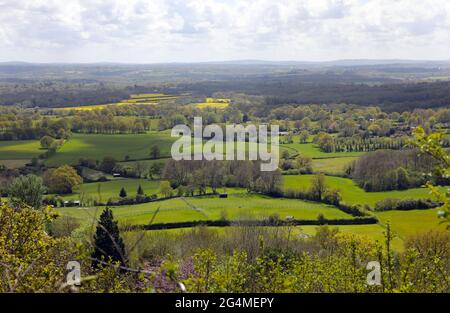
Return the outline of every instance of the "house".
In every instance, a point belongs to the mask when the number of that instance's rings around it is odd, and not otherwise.
[[[119,173],[113,173],[113,175],[112,173],[113,177],[121,177],[121,174]]]

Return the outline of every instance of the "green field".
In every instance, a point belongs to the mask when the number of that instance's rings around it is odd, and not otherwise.
[[[430,209],[428,210],[395,211],[380,212],[376,213],[382,224],[386,224],[389,220],[393,230],[398,236],[402,238],[434,229],[445,229],[446,224],[440,224],[440,220],[437,216],[438,209]]]
[[[344,171],[345,167],[353,161],[357,159],[357,157],[341,157],[337,158],[331,158],[313,159],[312,163],[313,171],[316,172],[321,172],[331,174],[342,174]]]
[[[311,143],[299,144],[301,143],[295,143],[291,144],[280,144],[280,148],[287,148],[293,151],[296,151],[296,154],[303,156],[314,158],[327,158],[348,157],[356,157],[365,154],[365,152],[332,152],[328,153],[320,151],[320,150],[315,144]]]
[[[228,198],[208,197],[187,198],[187,203],[180,198],[176,198],[164,201],[127,206],[112,207],[114,214],[120,221],[135,224],[143,224],[148,223],[158,206],[160,210],[156,217],[155,222],[175,222],[199,220],[219,220],[224,213],[229,218],[234,219],[244,216],[257,217],[259,218],[273,214],[277,214],[283,219],[287,216],[292,216],[298,219],[316,219],[321,212],[328,219],[347,218],[352,217],[332,206],[319,203],[290,199],[277,199],[255,194],[240,193],[238,194],[230,194]],[[98,215],[102,209],[98,208],[61,208],[57,210],[62,214],[75,217],[88,219]]]
[[[71,139],[66,142],[57,152],[57,153],[46,161],[46,165],[51,166],[58,166],[64,164],[76,164],[80,158],[88,158],[96,160],[102,160],[104,156],[110,156],[114,157],[118,160],[124,160],[126,155],[133,159],[149,158],[150,148],[153,144],[160,146],[161,156],[166,156],[170,155],[171,143],[176,139],[171,137],[169,132],[150,132],[145,134],[126,134],[116,135],[94,134],[74,134]]]
[[[73,194],[62,196],[66,199],[78,200],[82,194],[98,201],[106,202],[109,199],[115,199],[119,198],[119,193],[121,188],[124,187],[128,196],[133,197],[135,196],[139,185],[143,188],[144,193],[148,195],[157,194],[159,190],[159,181],[152,181],[145,179],[127,179],[117,179],[105,182],[85,183],[75,188]],[[100,187],[100,200],[99,197],[99,185]]]
[[[384,243],[385,238],[384,235],[385,229],[382,225],[376,224],[369,225],[348,225],[328,226],[331,228],[338,228],[340,233],[347,234],[351,234],[365,237],[370,240],[377,241],[380,243]],[[301,233],[306,234],[312,236],[317,232],[318,226],[311,226],[302,226],[296,227],[296,233],[300,234]],[[392,244],[394,249],[398,251],[403,250],[403,239],[397,235],[393,240]]]
[[[40,142],[37,140],[23,140],[21,141],[0,141],[0,160],[15,160],[19,159],[29,160],[34,157],[36,157],[46,151],[40,148]]]
[[[339,189],[344,202],[348,204],[360,204],[362,205],[367,204],[372,207],[379,201],[387,198],[406,199],[422,199],[431,198],[431,196],[428,188],[416,188],[400,191],[368,192],[365,191],[354,183],[351,179],[330,176],[326,176],[326,182],[329,188],[334,188]],[[313,175],[285,175],[284,178],[284,189],[305,189],[309,188]]]

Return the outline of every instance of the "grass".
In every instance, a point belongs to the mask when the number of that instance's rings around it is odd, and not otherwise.
[[[148,195],[157,194],[159,190],[159,181],[150,181],[146,179],[127,179],[117,179],[105,182],[93,183],[86,183],[76,187],[73,194],[62,197],[70,201],[70,199],[75,200],[79,199],[81,194],[84,194],[94,199],[95,200],[105,202],[109,199],[115,199],[119,198],[119,193],[122,187],[124,187],[126,191],[128,196],[135,197],[139,184],[143,189],[144,193]],[[100,186],[100,200],[99,198],[98,187]]]
[[[135,205],[114,207],[112,209],[115,217],[120,221],[135,224],[143,224],[148,223],[156,209],[161,208],[154,222],[176,222],[198,220],[218,220],[224,215],[231,219],[236,219],[242,216],[246,216],[251,215],[260,218],[273,214],[277,214],[283,219],[287,216],[292,216],[298,219],[316,219],[321,212],[327,218],[331,219],[344,218],[351,218],[351,216],[343,212],[332,206],[323,204],[291,199],[277,199],[255,194],[237,193],[235,194],[230,194],[228,198],[209,197],[187,198],[187,203],[180,198],[176,198],[168,200]],[[57,210],[62,214],[80,218],[88,218],[97,217],[101,210],[96,208],[83,209],[77,208],[61,208]]]
[[[329,174],[343,174],[344,172],[345,167],[353,161],[357,159],[357,157],[341,157],[339,158],[333,158],[317,159],[313,159],[312,163],[313,171],[316,172],[321,172]]]
[[[384,243],[385,238],[384,235],[385,229],[382,225],[376,224],[369,225],[348,225],[328,226],[331,228],[338,228],[340,233],[347,234],[351,234],[365,237],[371,240],[381,242],[379,243]],[[296,234],[306,234],[312,236],[317,232],[318,226],[300,226],[296,228]],[[403,240],[399,237],[394,237],[392,244],[394,250],[399,251],[403,250]]]
[[[40,142],[37,140],[24,140],[20,141],[0,141],[0,160],[11,160],[24,159],[29,160],[33,157],[36,157],[44,152],[40,147]]]
[[[353,157],[357,157],[362,155],[366,152],[329,152],[331,153],[322,152],[315,144],[311,143],[299,144],[301,143],[294,143],[290,144],[280,144],[280,148],[287,148],[297,152],[295,153],[302,155],[300,156],[310,157],[314,159],[325,158]]]
[[[387,198],[406,199],[422,199],[431,198],[428,188],[415,188],[406,190],[398,191],[368,192],[365,191],[354,183],[351,179],[330,176],[326,176],[327,187],[339,189],[344,202],[348,204],[359,204],[363,205],[366,204],[372,207],[376,204],[376,202]],[[286,175],[284,178],[284,188],[298,189],[302,188],[306,189],[309,188],[313,175]]]
[[[46,161],[46,166],[58,166],[64,164],[77,164],[80,158],[88,158],[96,160],[101,160],[106,156],[111,156],[115,158],[119,161],[124,160],[126,155],[133,159],[149,158],[151,145],[159,145],[162,156],[170,156],[171,143],[176,139],[171,137],[169,132],[150,132],[145,134],[124,134],[116,135],[94,134],[74,134],[71,139],[66,142],[57,152],[57,153]]]
[[[11,160],[0,160],[0,165],[4,165],[5,167],[9,169],[13,169],[20,168],[26,165],[30,160],[28,159],[13,159]]]
[[[401,238],[404,239],[409,236],[425,232],[434,229],[440,229],[444,230],[446,226],[444,223],[440,224],[440,220],[437,216],[438,209],[430,209],[428,210],[395,211],[376,212],[376,214],[380,220],[380,221],[384,226],[389,221],[392,229],[394,233]]]

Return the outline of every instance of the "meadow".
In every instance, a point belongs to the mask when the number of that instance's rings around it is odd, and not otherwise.
[[[327,218],[331,219],[348,218],[352,218],[351,216],[330,205],[319,203],[290,199],[283,199],[273,198],[257,194],[237,193],[232,193],[226,198],[219,198],[216,196],[210,196],[190,198],[175,198],[167,200],[127,206],[111,207],[116,218],[123,223],[138,224],[145,224],[149,222],[154,214],[155,210],[160,209],[154,220],[155,223],[164,222],[176,222],[200,220],[218,220],[225,217],[231,219],[238,219],[241,217],[254,218],[252,217],[261,218],[277,213],[282,220],[288,216],[292,216],[297,219],[304,219],[315,220],[319,214],[323,214]],[[97,216],[101,212],[101,208],[59,208],[58,210],[61,214],[82,219],[90,219]]]
[[[339,189],[344,202],[348,204],[359,204],[363,205],[366,204],[372,207],[379,201],[387,198],[404,199],[426,199],[431,197],[429,189],[425,187],[421,188],[416,188],[405,190],[400,190],[377,192],[367,192],[355,184],[351,179],[331,176],[326,176],[325,180],[328,187],[331,188]],[[284,178],[284,189],[305,189],[309,188],[313,175],[285,175]]]
[[[297,152],[295,153],[305,157],[310,157],[314,159],[327,158],[355,157],[362,156],[365,152],[328,152],[330,153],[323,152],[313,143],[293,143],[291,144],[280,144],[280,148],[286,148]]]
[[[121,178],[103,182],[84,183],[74,188],[74,193],[69,195],[65,195],[62,197],[66,200],[78,200],[83,195],[91,198],[100,202],[105,202],[109,199],[118,199],[120,191],[122,187],[126,190],[128,197],[136,197],[138,187],[141,186],[145,194],[150,195],[159,193],[159,181],[152,181],[145,179],[135,179]]]
[[[332,175],[338,175],[343,174],[346,167],[348,165],[353,161],[359,159],[356,157],[336,157],[334,158],[327,158],[313,159],[312,164],[313,172],[318,173],[326,173]]]
[[[33,157],[35,157],[44,152],[40,147],[40,142],[37,140],[24,140],[18,141],[12,140],[14,141],[0,141],[0,160],[8,160],[25,159],[29,160]]]
[[[154,145],[159,145],[161,157],[169,157],[171,145],[175,138],[172,138],[168,132],[149,132],[144,134],[117,134],[113,135],[97,134],[74,134],[57,152],[57,153],[46,160],[46,166],[57,166],[65,164],[73,165],[78,163],[80,158],[84,158],[97,160],[101,160],[106,156],[111,156],[115,158],[119,161],[123,161],[127,155],[131,160],[136,159],[146,159],[150,158],[150,147]]]

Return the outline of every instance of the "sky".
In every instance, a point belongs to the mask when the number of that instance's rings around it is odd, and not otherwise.
[[[0,61],[55,62],[111,62],[134,63],[187,62],[223,61],[228,60],[321,61],[343,59],[404,59],[429,60],[450,59],[450,1],[444,0],[210,0],[0,0]]]

